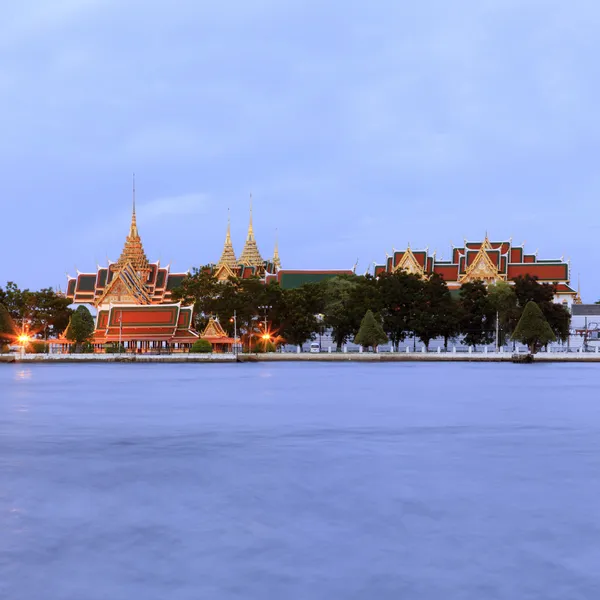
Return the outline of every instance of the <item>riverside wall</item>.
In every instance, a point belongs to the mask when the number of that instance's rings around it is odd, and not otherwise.
[[[0,363],[37,363],[41,364],[80,363],[192,363],[277,362],[356,362],[367,363],[402,362],[513,362],[513,355],[509,353],[497,353],[493,352],[481,353],[456,352],[442,353],[435,352],[427,353],[422,352],[380,353],[260,353],[235,355],[231,353],[223,354],[184,354],[162,355],[140,354],[23,354],[0,355]],[[555,362],[600,363],[600,353],[574,353],[540,353],[535,356],[534,362],[541,363]]]

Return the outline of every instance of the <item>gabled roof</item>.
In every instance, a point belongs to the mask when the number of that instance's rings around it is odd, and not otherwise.
[[[112,290],[119,285],[124,285],[127,291],[135,300],[138,304],[143,305],[152,303],[150,297],[146,291],[143,283],[139,278],[131,263],[127,262],[115,274],[110,282],[105,289],[101,296],[95,302],[96,306],[103,304],[106,298],[110,296]]]
[[[228,336],[219,322],[211,316],[208,323],[203,332],[201,337],[211,337],[216,338],[220,337],[224,338],[228,338]]]

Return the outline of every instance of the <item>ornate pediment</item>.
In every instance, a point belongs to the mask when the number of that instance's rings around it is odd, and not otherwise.
[[[464,283],[479,280],[486,282],[492,282],[504,279],[503,275],[500,275],[496,266],[488,255],[487,250],[490,246],[484,243],[472,263],[467,269],[466,273],[459,278],[460,283]]]
[[[228,337],[226,333],[220,323],[211,316],[207,325],[202,334],[202,337]]]
[[[234,271],[226,264],[222,264],[217,267],[215,274],[215,278],[219,281],[226,281],[230,277],[234,277],[235,275]]]
[[[136,304],[141,305],[150,304],[150,298],[137,274],[130,263],[126,263],[124,267],[117,271],[102,295],[96,302],[96,306],[107,304]]]
[[[395,272],[402,269],[403,270],[410,274],[414,274],[420,276],[424,276],[424,269],[422,265],[420,265],[411,249],[410,250],[410,246],[404,253],[401,259],[398,264],[394,269],[394,273]]]

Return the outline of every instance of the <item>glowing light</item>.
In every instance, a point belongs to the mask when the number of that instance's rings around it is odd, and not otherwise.
[[[261,336],[263,340],[269,340],[271,336],[267,333],[266,333]]]
[[[23,345],[27,344],[30,340],[30,337],[26,334],[20,334],[17,339],[19,343]]]

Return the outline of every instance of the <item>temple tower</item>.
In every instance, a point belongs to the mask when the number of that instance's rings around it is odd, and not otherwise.
[[[278,246],[278,232],[276,232],[276,236],[274,252],[272,262],[275,269],[275,271],[279,271],[281,268],[281,264]]]
[[[129,234],[126,239],[122,252],[116,264],[118,268],[123,268],[128,262],[136,273],[144,282],[150,271],[150,266],[142,245],[137,226],[135,200],[135,178],[133,184],[132,211],[132,216]]]
[[[233,246],[232,244],[230,228],[230,216],[228,210],[228,220],[226,237],[222,253],[218,263],[217,262],[217,267],[225,266],[231,269],[235,269],[238,264]]]
[[[246,241],[238,263],[245,266],[262,267],[265,265],[258,249],[253,230],[252,211],[252,197],[251,195],[250,206],[250,217],[248,231]]]

